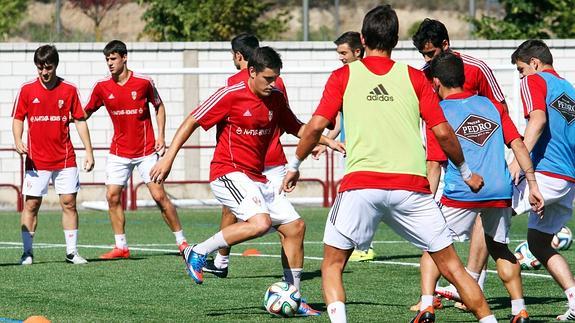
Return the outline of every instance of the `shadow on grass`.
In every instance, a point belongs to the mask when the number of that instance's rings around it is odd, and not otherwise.
[[[535,313],[530,312],[530,322],[544,322],[555,321],[557,315],[562,314],[567,309],[563,306],[566,301],[564,297],[533,297],[525,296],[525,303],[529,312],[529,305],[532,304],[540,305],[545,304],[551,304],[558,303],[559,305],[557,308],[557,313],[546,315],[539,313],[535,312]],[[498,310],[503,309],[510,308],[510,301],[508,297],[493,297],[488,299],[489,306],[493,310]]]

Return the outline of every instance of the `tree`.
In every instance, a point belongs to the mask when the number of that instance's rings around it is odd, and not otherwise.
[[[260,37],[273,40],[278,38],[280,33],[287,29],[288,13],[284,10],[280,10],[272,17],[265,16],[274,5],[271,1],[263,0],[139,0],[148,6],[142,18],[147,22],[144,33],[150,36],[157,41],[226,41],[243,31],[255,34]]]
[[[108,12],[112,9],[117,8],[124,4],[127,0],[69,0],[73,7],[77,7],[94,22],[94,26],[95,38],[96,41],[102,41],[102,35],[100,25],[102,21]]]
[[[487,39],[521,39],[532,38],[547,39],[552,37],[559,38],[573,38],[575,35],[575,9],[572,0],[499,0],[505,11],[503,19],[490,16],[484,16],[479,19],[470,19],[475,28],[474,35]]]
[[[0,39],[6,39],[6,38],[11,30],[18,25],[23,15],[26,11],[28,2],[27,0],[0,0]]]

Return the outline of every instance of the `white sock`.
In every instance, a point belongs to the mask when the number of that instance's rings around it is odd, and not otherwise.
[[[184,242],[186,241],[186,239],[183,233],[183,230],[179,230],[181,231],[173,232],[173,233],[175,237],[177,245],[179,246],[180,245]]]
[[[565,290],[565,295],[567,296],[569,307],[571,310],[575,310],[575,286],[574,286]]]
[[[214,259],[214,266],[219,269],[223,269],[228,267],[229,261],[229,255],[226,256],[222,255],[218,252],[217,251],[216,256]]]
[[[511,307],[512,305],[511,313],[512,315],[516,315],[520,313],[522,311],[520,310],[526,309],[524,299],[522,298],[523,299],[519,299],[511,300]]]
[[[480,276],[480,273],[476,273],[471,271],[467,268],[465,268],[466,270],[475,281],[477,282]]]
[[[346,312],[345,304],[344,303],[340,301],[336,301],[336,302],[331,303],[327,306],[327,310],[331,323],[347,323]]]
[[[126,235],[124,234],[116,234],[115,236],[114,234],[115,240],[115,244],[116,248],[121,249],[126,249],[128,248],[127,244]]]
[[[425,309],[428,307],[433,305],[433,295],[423,295],[421,296],[420,311],[426,310]]]
[[[486,316],[479,320],[479,323],[497,323],[497,321],[494,315],[492,314],[493,315]]]
[[[482,270],[478,280],[478,284],[482,291],[484,290],[484,285],[486,280],[487,274],[487,270]]]
[[[23,231],[21,231],[21,233],[23,244],[24,253],[26,253],[31,254],[33,250],[33,239],[35,232]]]
[[[284,268],[284,277],[285,281],[293,285],[300,291],[300,287],[301,277],[303,269],[301,268]],[[301,295],[301,290],[300,293]]]
[[[206,255],[218,249],[223,248],[229,246],[224,239],[222,231],[219,231],[211,237],[201,243],[196,245],[193,249],[196,252],[200,254]]]
[[[66,254],[76,254],[77,252],[77,242],[78,230],[64,230],[65,239],[66,245]]]

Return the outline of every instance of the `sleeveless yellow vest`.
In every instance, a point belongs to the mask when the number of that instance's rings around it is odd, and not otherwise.
[[[349,64],[350,75],[343,99],[343,109],[347,156],[345,174],[360,171],[405,174],[426,176],[426,160],[419,126],[420,116],[418,99],[409,77],[407,65],[395,62],[390,71],[383,76],[377,75],[368,70],[359,60]]]

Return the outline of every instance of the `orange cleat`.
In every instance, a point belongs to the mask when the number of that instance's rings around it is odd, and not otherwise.
[[[411,320],[411,323],[434,323],[435,321],[434,307],[433,306],[429,306],[424,310],[419,312],[416,317]]]
[[[101,259],[109,260],[116,259],[120,259],[124,258],[125,259],[130,257],[130,252],[128,248],[122,249],[121,249],[114,247],[111,251],[104,254],[99,257]]]

